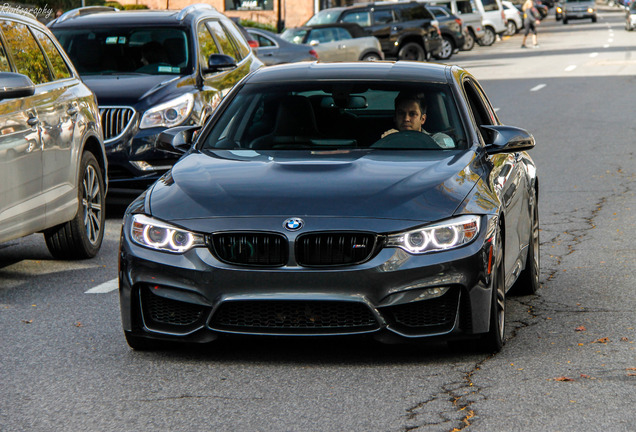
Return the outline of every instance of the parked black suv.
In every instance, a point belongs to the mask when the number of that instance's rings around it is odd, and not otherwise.
[[[71,10],[48,25],[73,61],[84,81],[97,95],[101,116],[109,165],[110,195],[129,200],[131,194],[139,194],[175,163],[178,157],[155,146],[156,138],[164,129],[180,125],[203,125],[232,86],[249,73],[262,65],[235,24],[227,17],[209,5],[195,4],[180,10],[146,10],[122,11],[101,7],[88,7]]]
[[[52,33],[32,15],[20,9],[5,5],[0,14],[0,243],[43,231],[48,249],[56,259],[83,259],[95,256],[101,247],[105,224],[104,201],[107,189],[107,164],[97,104],[95,96],[83,82]]]
[[[369,3],[357,6],[332,8],[321,10],[304,24],[309,26],[339,22],[353,22],[358,24],[371,34],[379,39],[386,58],[397,58],[401,60],[411,60],[422,61],[438,56],[442,46],[442,39],[437,21],[424,5],[415,1],[411,2],[386,2]]]

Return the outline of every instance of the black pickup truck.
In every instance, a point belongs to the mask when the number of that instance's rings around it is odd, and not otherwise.
[[[312,17],[305,25],[312,25],[327,24],[339,22],[355,22],[365,29],[368,33],[378,38],[386,58],[396,58],[402,60],[411,60],[422,61],[427,60],[438,55],[442,47],[442,39],[437,21],[424,5],[415,1],[409,2],[385,2],[368,3],[356,6],[331,8],[322,10]]]

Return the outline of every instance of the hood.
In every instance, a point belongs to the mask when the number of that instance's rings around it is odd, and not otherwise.
[[[137,106],[139,102],[153,95],[167,87],[171,87],[182,78],[178,76],[158,75],[145,75],[135,74],[127,75],[119,74],[117,75],[94,75],[82,76],[82,81],[95,93],[99,106]]]
[[[205,153],[193,152],[180,160],[173,169],[155,184],[147,199],[152,215],[167,221],[214,217],[238,217],[293,216],[383,218],[429,222],[451,216],[480,178],[470,170],[476,155],[472,151],[436,152],[343,151],[314,153],[307,151],[256,152],[251,150],[230,151],[225,150]]]

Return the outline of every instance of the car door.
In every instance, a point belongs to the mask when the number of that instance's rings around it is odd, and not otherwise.
[[[341,41],[337,40],[336,28],[329,27],[327,28],[317,28],[311,29],[307,36],[306,42],[314,48],[317,52],[321,61],[344,61],[346,57],[343,49],[343,45]]]
[[[380,41],[382,49],[385,53],[394,50],[394,44],[397,40],[402,30],[402,24],[397,22],[398,20],[392,7],[386,6],[384,7],[375,7],[372,12],[372,26],[366,29]]]
[[[37,29],[33,29],[32,33],[46,54],[45,63],[49,69],[47,82],[42,84],[42,89],[54,103],[46,106],[46,115],[40,113],[40,117],[44,119],[41,132],[43,167],[42,182],[43,195],[47,203],[47,225],[66,220],[67,216],[61,217],[67,207],[76,201],[77,197],[75,186],[77,182],[78,172],[68,167],[78,166],[77,162],[80,152],[77,144],[83,142],[82,135],[85,125],[81,120],[80,113],[80,106],[82,98],[92,97],[88,92],[81,90],[81,83],[78,78],[74,77],[58,49],[48,35]]]
[[[46,218],[46,203],[42,195],[42,157],[41,138],[42,120],[46,120],[46,113],[40,118],[40,111],[46,111],[53,104],[42,92],[40,84],[43,78],[42,64],[44,59],[35,40],[25,24],[3,18],[0,22],[0,41],[2,48],[0,64],[4,71],[10,71],[9,58],[14,61],[12,71],[27,75],[36,86],[35,93],[31,96],[0,100],[0,240],[7,237],[15,238],[44,226]],[[31,62],[28,58],[42,56],[42,63]]]
[[[520,233],[530,233],[530,215],[528,189],[521,153],[503,153],[489,156],[493,166],[489,181],[500,199],[504,209],[505,226],[504,233],[505,255],[505,267],[507,280],[515,280],[520,268],[520,260],[521,250],[527,246],[528,238],[520,238]],[[480,126],[499,124],[493,108],[478,83],[468,78],[463,84],[474,120],[482,139],[485,144],[492,142],[491,131]]]

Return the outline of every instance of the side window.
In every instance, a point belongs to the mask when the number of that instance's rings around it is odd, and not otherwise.
[[[37,29],[34,29],[34,34],[40,43],[51,63],[55,77],[55,79],[62,79],[71,77],[71,73],[62,56],[50,38],[43,32]]]
[[[335,28],[337,35],[337,40],[343,40],[352,39],[352,37],[351,35],[346,29],[342,28]]]
[[[376,25],[381,24],[386,24],[391,23],[395,21],[392,10],[390,9],[381,9],[373,11],[373,16],[374,22]]]
[[[207,66],[208,59],[211,54],[219,54],[220,52],[217,46],[215,41],[205,24],[206,23],[200,22],[197,29],[200,57],[200,61],[204,67],[208,67]]]
[[[482,4],[485,12],[493,11],[497,11],[499,8],[496,0],[482,0]]]
[[[455,4],[457,4],[458,13],[461,14],[468,14],[475,13],[476,11],[471,1],[459,1]]]
[[[348,23],[356,23],[363,27],[367,27],[371,26],[371,14],[367,11],[362,11],[358,12],[354,12],[348,13],[343,16],[340,21]]]
[[[218,21],[208,21],[207,25],[209,29],[214,36],[218,43],[223,54],[229,55],[233,57],[237,60],[241,59],[232,43],[229,38],[227,34],[221,25]]]
[[[401,16],[403,21],[412,20],[429,19],[433,19],[430,11],[423,5],[411,6],[409,5],[400,9]]]
[[[265,37],[257,34],[252,34],[259,43],[259,47],[272,47],[276,46],[276,44],[268,38]]]
[[[224,28],[226,28],[233,43],[234,44],[239,55],[236,59],[240,60],[248,56],[251,52],[251,48],[245,40],[245,37],[237,27],[232,22],[228,21],[224,21],[222,24]]]
[[[8,60],[7,54],[3,44],[2,45],[2,40],[0,40],[0,71],[3,72],[10,72],[11,70]]]
[[[0,27],[8,42],[9,48],[14,59],[17,72],[26,75],[37,85],[51,81],[51,75],[43,53],[32,34],[26,25],[10,21],[1,21]]]
[[[485,97],[483,92],[473,81],[465,81],[464,86],[467,97],[473,117],[485,143],[489,143],[491,140],[491,132],[480,127],[483,125],[492,125],[497,123],[494,113],[494,111]]]

